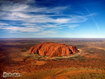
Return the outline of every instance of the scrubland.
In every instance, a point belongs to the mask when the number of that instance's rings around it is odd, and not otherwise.
[[[0,72],[1,78],[3,78],[2,75],[4,71],[13,73],[16,72],[21,74],[21,77],[7,77],[6,79],[44,79],[105,79],[105,39],[0,39]],[[64,57],[63,56],[47,59],[47,56],[41,56],[37,54],[28,54],[27,51],[33,46],[43,42],[48,42],[63,43],[67,45],[73,45],[77,47],[80,51],[79,53]]]

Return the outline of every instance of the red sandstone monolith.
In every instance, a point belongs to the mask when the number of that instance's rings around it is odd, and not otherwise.
[[[70,56],[72,54],[79,52],[76,47],[77,46],[68,46],[64,44],[60,43],[46,42],[45,43],[41,43],[34,46],[30,48],[30,51],[29,49],[28,53],[32,53],[33,54],[37,53],[42,56],[56,57],[57,56]]]

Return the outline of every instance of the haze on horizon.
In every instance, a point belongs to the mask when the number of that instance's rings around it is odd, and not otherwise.
[[[105,38],[105,0],[0,0],[0,38]]]

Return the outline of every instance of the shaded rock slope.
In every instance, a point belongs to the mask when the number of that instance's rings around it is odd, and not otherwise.
[[[28,53],[36,54],[34,53],[36,53],[42,56],[56,57],[57,56],[70,56],[72,54],[79,52],[76,47],[77,46],[68,46],[62,43],[58,43],[48,42],[44,42],[46,43],[41,43],[34,46],[29,49]]]

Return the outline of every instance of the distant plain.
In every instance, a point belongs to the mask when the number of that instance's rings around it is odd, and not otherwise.
[[[15,77],[17,78],[11,77],[11,79],[49,79],[105,79],[105,39],[87,38],[49,38],[27,38],[22,39],[18,38],[20,39],[0,39],[0,75],[4,74],[3,73],[3,71],[8,72],[17,72],[21,74],[21,77]],[[33,46],[44,42],[48,42],[63,43],[70,46],[73,45],[77,47],[80,51],[80,52],[69,57],[55,57],[51,59],[47,59],[46,61],[46,57],[41,56],[34,54],[28,54],[27,51]],[[9,76],[8,79],[10,79]]]

